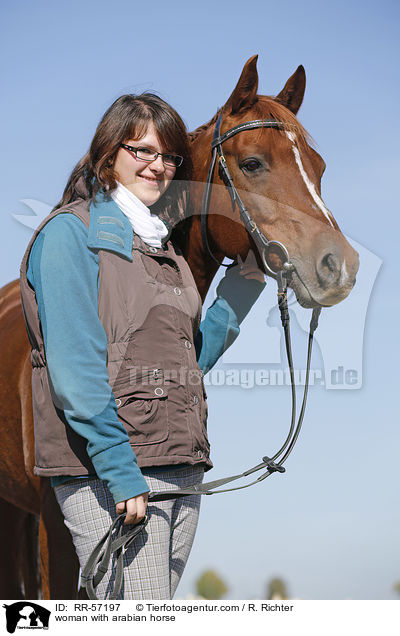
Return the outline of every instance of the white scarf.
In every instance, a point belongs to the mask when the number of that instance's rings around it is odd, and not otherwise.
[[[121,183],[117,182],[117,188],[111,192],[111,196],[120,209],[128,218],[135,233],[138,234],[145,243],[151,246],[160,248],[162,239],[167,236],[168,230],[163,221],[156,215],[151,213],[150,209],[137,197]]]

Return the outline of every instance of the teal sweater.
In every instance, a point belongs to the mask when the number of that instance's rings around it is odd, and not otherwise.
[[[88,229],[78,217],[68,212],[58,215],[45,226],[34,242],[28,264],[27,278],[35,291],[44,340],[48,369],[56,395],[63,407],[66,419],[71,428],[87,440],[87,452],[99,478],[105,480],[116,503],[150,490],[139,468],[123,424],[119,420],[114,396],[108,381],[107,364],[107,337],[98,315],[98,282],[99,262],[97,250],[88,249]],[[264,285],[254,280],[246,280],[238,274],[238,267],[233,267],[219,285],[224,295],[218,295],[202,322],[195,343],[198,363],[204,374],[210,369],[239,333],[239,324],[261,292]],[[118,218],[123,213],[112,200],[101,204],[102,213]],[[61,476],[52,479],[53,486],[72,477]],[[97,414],[99,404],[106,406]],[[132,231],[125,225],[125,232]]]

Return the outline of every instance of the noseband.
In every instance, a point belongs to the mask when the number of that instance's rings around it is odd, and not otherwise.
[[[222,143],[242,131],[258,128],[285,129],[284,123],[274,120],[256,120],[243,123],[220,135],[221,114],[217,120],[211,145],[212,159],[207,178],[202,207],[201,228],[203,244],[212,259],[221,265],[211,252],[207,237],[207,219],[214,172],[218,154],[219,171],[222,179],[229,192],[233,208],[238,205],[241,218],[247,231],[253,238],[267,272],[276,279],[278,287],[278,304],[285,336],[286,350],[291,382],[292,411],[289,432],[282,446],[272,457],[264,456],[262,462],[240,474],[205,483],[200,483],[184,489],[149,493],[148,502],[163,501],[193,495],[209,495],[243,489],[262,481],[275,472],[284,473],[286,469],[282,466],[292,451],[300,433],[305,411],[308,392],[313,335],[318,325],[318,320],[321,308],[313,309],[309,332],[305,386],[299,418],[296,426],[296,393],[289,324],[290,317],[287,302],[287,286],[292,272],[295,268],[290,259],[288,251],[280,241],[268,240],[255,223],[240,197],[229,171],[222,149]],[[123,551],[145,527],[148,521],[147,517],[137,524],[123,532],[125,513],[116,518],[110,528],[93,550],[81,574],[81,583],[86,589],[89,599],[97,599],[95,589],[107,572],[113,554],[116,558],[116,570],[114,588],[109,598],[117,600],[123,583]],[[268,255],[271,248],[278,249],[282,255],[282,269],[276,271],[271,268],[268,262]],[[266,470],[254,480],[244,485],[231,488],[220,487],[242,478],[247,477],[266,468]]]

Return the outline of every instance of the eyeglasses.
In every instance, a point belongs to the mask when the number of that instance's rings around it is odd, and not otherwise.
[[[139,160],[150,162],[155,161],[161,155],[163,163],[167,166],[180,167],[183,162],[183,156],[167,153],[160,153],[149,149],[145,147],[133,147],[127,144],[121,143],[120,146],[125,149],[134,153],[135,157]]]

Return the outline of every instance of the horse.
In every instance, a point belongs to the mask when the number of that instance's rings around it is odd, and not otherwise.
[[[245,63],[237,84],[228,100],[210,121],[189,134],[193,153],[194,174],[190,195],[190,215],[175,227],[171,237],[181,244],[203,301],[223,257],[246,260],[250,251],[254,252],[259,268],[266,269],[252,237],[243,224],[220,172],[214,174],[206,232],[212,256],[202,241],[201,222],[202,199],[210,158],[211,142],[217,120],[221,122],[221,133],[245,122],[256,120],[276,120],[280,125],[275,128],[246,129],[224,142],[224,151],[229,169],[241,197],[257,225],[268,239],[282,243],[295,267],[288,282],[303,307],[329,307],[343,300],[352,290],[358,268],[358,255],[342,234],[336,221],[321,199],[321,178],[326,164],[312,145],[311,138],[296,117],[305,93],[305,70],[300,65],[276,97],[258,95],[257,55]],[[0,598],[32,598],[57,599],[75,599],[77,594],[79,566],[73,545],[48,479],[35,476],[30,351],[20,302],[19,283],[16,279],[0,290],[0,409],[1,433],[0,458],[0,505],[5,521],[0,528],[0,544],[2,552],[2,568],[0,578]],[[31,554],[29,568],[16,567],[17,546],[25,545],[25,555]],[[282,256],[279,251],[271,256],[275,269],[281,265]],[[40,578],[37,574],[37,537],[39,537]]]

